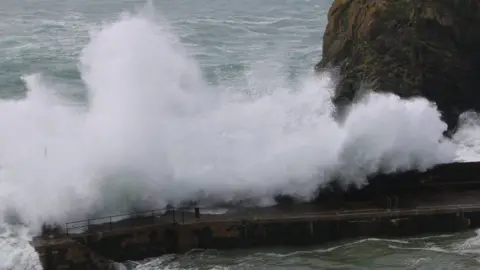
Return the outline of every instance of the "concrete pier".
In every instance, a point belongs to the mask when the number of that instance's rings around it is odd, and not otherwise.
[[[44,269],[109,269],[110,261],[140,260],[169,253],[181,253],[195,248],[210,249],[223,249],[286,245],[313,245],[346,238],[374,236],[404,236],[440,232],[453,232],[480,226],[480,204],[464,204],[451,205],[430,205],[411,208],[370,208],[351,210],[310,212],[315,207],[298,205],[286,208],[252,209],[218,215],[203,214],[197,220],[191,212],[186,213],[180,211],[162,216],[150,217],[151,223],[135,224],[134,218],[113,224],[93,225],[86,232],[56,235],[51,238],[38,237],[32,242],[40,255]],[[457,199],[462,200],[466,194],[459,193]],[[185,216],[183,221],[178,220],[180,216]],[[173,221],[174,214],[178,221]],[[480,191],[476,195],[480,196]]]
[[[414,185],[389,189],[375,187],[375,182],[368,188],[338,196],[325,196],[323,201],[313,204],[285,204],[264,208],[232,208],[224,209],[224,213],[214,215],[209,209],[199,208],[197,215],[192,208],[155,210],[126,217],[115,216],[68,223],[62,231],[55,234],[39,236],[31,242],[39,254],[45,270],[68,269],[110,269],[110,263],[114,261],[140,260],[169,253],[181,253],[193,249],[224,249],[287,245],[315,245],[346,238],[365,237],[399,237],[430,233],[454,232],[480,226],[480,189],[476,186],[480,183],[472,178],[471,174],[465,174],[464,178],[445,180],[440,176],[437,180],[423,181],[419,178],[434,179],[430,172],[417,179],[409,178]]]

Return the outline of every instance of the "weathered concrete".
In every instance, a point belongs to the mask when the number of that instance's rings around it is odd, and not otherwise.
[[[110,261],[139,260],[168,253],[180,253],[197,248],[205,249],[209,248],[216,249],[246,248],[259,246],[304,245],[318,244],[346,238],[376,236],[402,236],[441,232],[452,232],[480,226],[480,180],[474,179],[480,163],[443,165],[424,173],[407,173],[399,175],[372,179],[372,184],[361,190],[351,190],[340,194],[336,191],[326,192],[317,204],[286,204],[264,208],[228,208],[224,214],[208,214],[206,209],[200,209],[200,217],[191,209],[146,212],[142,217],[136,217],[114,222],[115,218],[98,219],[105,224],[97,224],[98,220],[83,221],[69,224],[70,228],[78,226],[86,226],[84,231],[66,230],[56,236],[34,238],[33,245],[40,255],[45,270],[68,269],[109,269]]]
[[[111,259],[106,259],[95,253],[89,248],[83,245],[79,242],[65,235],[50,238],[36,237],[32,243],[38,253],[44,270],[57,269],[86,270],[105,269],[109,269],[111,263]]]
[[[471,199],[480,195],[480,191],[475,191],[444,195],[452,202],[462,203],[457,205],[431,205],[437,198],[428,196],[418,201],[410,200],[409,204],[418,206],[403,208],[368,208],[355,210],[310,212],[308,206],[292,206],[288,209],[251,209],[241,212],[216,216],[202,215],[200,219],[188,219],[183,223],[162,223],[131,227],[125,227],[112,230],[107,227],[98,227],[88,232],[51,239],[36,238],[33,244],[41,256],[44,269],[92,269],[109,269],[109,262],[106,258],[113,261],[139,260],[168,253],[181,253],[195,248],[214,249],[248,248],[257,246],[304,245],[318,244],[340,239],[365,236],[403,236],[439,232],[453,232],[480,225],[480,204],[467,204]]]

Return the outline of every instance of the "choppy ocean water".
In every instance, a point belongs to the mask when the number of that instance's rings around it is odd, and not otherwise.
[[[480,134],[476,115],[465,115],[465,123],[452,141],[439,141],[444,127],[435,109],[423,100],[406,103],[390,96],[373,96],[355,110],[342,127],[329,118],[331,106],[328,101],[331,89],[328,78],[315,79],[311,74],[314,64],[320,60],[322,36],[330,1],[275,0],[259,1],[204,0],[196,1],[103,1],[3,0],[0,4],[0,205],[2,226],[0,240],[0,269],[39,269],[38,259],[28,242],[38,225],[46,221],[61,222],[86,215],[127,211],[132,207],[159,207],[168,202],[198,196],[197,191],[226,201],[250,197],[265,204],[274,192],[288,190],[301,197],[308,197],[318,181],[328,181],[315,173],[350,168],[346,173],[359,181],[365,168],[398,170],[416,167],[422,168],[456,159],[478,160]],[[478,269],[479,243],[476,231],[458,234],[405,239],[362,239],[305,249],[277,249],[221,252],[217,251],[194,251],[182,256],[169,255],[143,262],[132,262],[129,266],[141,269]],[[30,227],[5,225],[19,219]]]

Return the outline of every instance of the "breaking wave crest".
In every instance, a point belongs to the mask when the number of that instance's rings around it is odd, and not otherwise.
[[[376,172],[392,172],[411,169],[424,170],[436,164],[452,161],[455,157],[456,146],[441,135],[447,128],[435,106],[424,99],[401,100],[398,96],[383,94],[370,94],[353,107],[343,123],[332,120],[333,108],[331,102],[332,82],[328,74],[308,74],[295,81],[287,80],[280,74],[245,72],[245,85],[232,84],[210,85],[204,80],[197,62],[189,56],[167,25],[157,22],[154,15],[141,13],[125,15],[95,32],[81,54],[79,68],[89,99],[84,103],[76,103],[58,97],[59,86],[37,74],[23,77],[29,91],[25,100],[0,100],[0,211],[6,219],[14,218],[36,230],[44,222],[63,222],[91,215],[128,211],[133,207],[142,208],[161,207],[168,203],[177,203],[194,198],[227,201],[250,199],[259,204],[271,203],[273,195],[280,193],[292,195],[301,199],[311,198],[319,184],[326,183],[335,177],[362,186],[367,175]]]

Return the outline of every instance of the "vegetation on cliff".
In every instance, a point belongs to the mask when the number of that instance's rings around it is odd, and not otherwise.
[[[436,103],[450,128],[455,127],[459,114],[470,109],[480,109],[480,30],[480,0],[335,0],[329,11],[328,22],[323,41],[323,58],[315,67],[317,71],[333,68],[338,71],[338,82],[334,99],[335,104],[341,108],[355,100],[363,90],[392,92],[404,98],[422,96]]]

